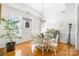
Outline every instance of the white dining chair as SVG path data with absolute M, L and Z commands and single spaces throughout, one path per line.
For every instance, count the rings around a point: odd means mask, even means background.
M 48 49 L 53 50 L 55 53 L 56 56 L 58 49 L 58 41 L 59 35 L 57 35 L 56 38 L 52 38 L 49 42 L 48 45 Z
M 42 49 L 39 47 L 42 47 L 43 42 L 40 36 L 37 36 L 33 38 L 32 43 L 32 52 L 34 52 L 36 47 L 40 49 Z

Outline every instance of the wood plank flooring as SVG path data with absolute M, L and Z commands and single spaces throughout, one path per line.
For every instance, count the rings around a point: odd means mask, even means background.
M 26 42 L 19 44 L 16 45 L 16 50 L 11 52 L 7 52 L 3 55 L 7 56 L 79 56 L 79 50 L 75 50 L 74 46 L 73 45 L 69 46 L 63 43 L 59 43 L 58 46 L 58 50 L 56 55 L 55 55 L 54 51 L 45 52 L 44 51 L 42 55 L 42 52 L 37 52 L 39 51 L 32 53 L 31 49 L 32 43 L 32 41 L 27 41 L 29 42 Z

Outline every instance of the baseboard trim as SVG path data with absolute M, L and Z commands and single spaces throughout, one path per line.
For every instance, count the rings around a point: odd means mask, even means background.
M 16 45 L 22 44 L 28 42 L 32 40 L 30 39 L 31 40 L 20 41 L 22 42 L 17 42 Z

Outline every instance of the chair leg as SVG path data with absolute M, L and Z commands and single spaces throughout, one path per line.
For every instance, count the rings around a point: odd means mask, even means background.
M 42 45 L 42 55 L 44 55 L 44 50 Z
M 49 45 L 47 48 L 47 53 L 49 49 Z
M 54 49 L 55 55 L 57 55 L 57 50 L 55 46 Z
M 56 47 L 56 51 L 58 52 L 58 47 Z

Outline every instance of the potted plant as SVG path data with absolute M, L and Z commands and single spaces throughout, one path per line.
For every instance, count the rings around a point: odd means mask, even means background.
M 7 43 L 6 44 L 6 48 L 8 52 L 11 51 L 15 50 L 15 43 L 17 43 L 12 40 L 15 38 L 21 38 L 19 37 L 15 34 L 19 33 L 19 26 L 18 28 L 17 23 L 20 21 L 16 21 L 12 19 L 4 19 L 2 18 L 5 23 L 4 28 L 4 30 L 7 32 L 5 34 L 1 34 L 0 37 L 0 38 L 9 39 L 11 41 Z

